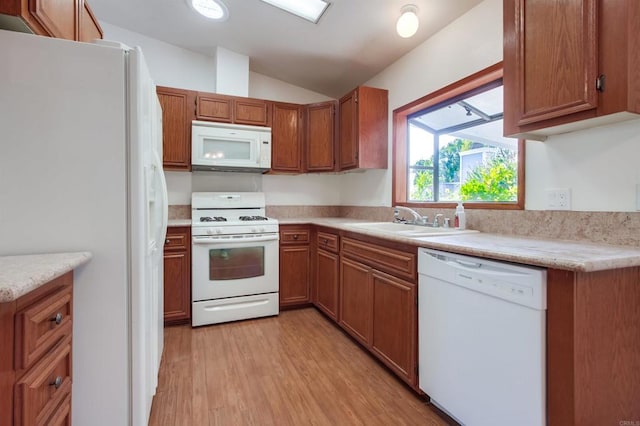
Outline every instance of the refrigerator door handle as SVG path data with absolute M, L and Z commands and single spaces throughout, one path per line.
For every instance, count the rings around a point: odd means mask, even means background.
M 158 237 L 155 241 L 163 241 L 166 239 L 166 235 L 168 223 L 168 196 L 166 180 L 164 174 L 161 160 L 157 151 L 153 149 L 153 167 L 154 171 L 157 175 L 160 186 L 161 203 L 162 213 L 161 223 L 160 228 L 157 232 Z M 157 244 L 156 249 L 161 245 Z

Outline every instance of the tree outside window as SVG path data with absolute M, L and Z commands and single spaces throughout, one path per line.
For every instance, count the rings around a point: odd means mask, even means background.
M 409 202 L 442 202 L 465 201 L 500 202 L 516 202 L 518 198 L 518 140 L 502 138 L 502 87 L 501 82 L 491 83 L 467 96 L 462 95 L 408 116 L 408 160 L 407 193 Z

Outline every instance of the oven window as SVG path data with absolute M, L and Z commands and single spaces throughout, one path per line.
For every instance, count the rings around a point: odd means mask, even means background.
M 237 248 L 213 249 L 209 250 L 209 280 L 213 281 L 226 280 L 231 280 L 263 276 L 265 272 L 265 247 L 247 247 L 245 248 Z

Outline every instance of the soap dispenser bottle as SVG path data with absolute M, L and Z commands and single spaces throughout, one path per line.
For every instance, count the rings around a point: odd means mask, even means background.
M 456 208 L 455 213 L 454 225 L 456 229 L 464 230 L 466 226 L 466 220 L 464 208 L 462 202 L 459 202 Z

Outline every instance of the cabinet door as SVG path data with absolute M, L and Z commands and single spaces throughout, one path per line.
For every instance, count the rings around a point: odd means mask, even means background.
M 357 167 L 358 161 L 358 145 L 357 141 L 358 133 L 358 124 L 357 115 L 358 111 L 357 98 L 357 89 L 340 99 L 339 104 L 339 164 L 341 170 Z
M 164 257 L 164 318 L 165 324 L 172 323 L 184 323 L 189 322 L 191 315 L 191 278 L 190 231 L 188 227 L 180 227 L 178 228 L 169 228 L 165 244 Z
M 373 285 L 373 327 L 372 350 L 380 359 L 406 381 L 412 385 L 416 384 L 417 376 L 416 372 L 417 338 L 416 326 L 417 322 L 417 311 L 416 304 L 417 300 L 416 285 L 374 270 L 372 275 Z
M 269 108 L 269 103 L 266 101 L 257 99 L 239 98 L 234 98 L 233 107 L 233 122 L 236 124 L 243 124 L 261 126 L 268 126 L 270 123 Z
M 324 250 L 317 250 L 316 262 L 315 299 L 316 306 L 331 318 L 338 321 L 338 303 L 339 281 L 339 256 Z
M 80 9 L 79 18 L 78 40 L 82 42 L 90 42 L 96 39 L 102 39 L 103 35 L 102 30 L 97 19 L 93 14 L 87 2 L 81 0 L 82 6 Z
M 197 98 L 196 118 L 199 120 L 203 120 L 232 123 L 233 119 L 233 97 L 206 93 L 198 93 Z
M 191 162 L 191 123 L 193 116 L 193 94 L 189 91 L 158 86 L 157 91 L 158 97 L 162 108 L 163 130 L 163 164 L 165 169 L 170 170 L 190 170 Z
M 339 324 L 350 334 L 359 341 L 366 346 L 370 346 L 372 334 L 372 278 L 371 269 L 364 265 L 342 258 L 340 265 L 340 272 L 341 276 L 340 283 Z
M 306 150 L 307 154 L 306 171 L 333 171 L 335 168 L 335 114 L 336 102 L 327 102 L 309 105 L 306 108 Z
M 280 284 L 279 295 L 281 307 L 309 303 L 310 299 L 309 283 L 310 279 L 310 248 L 307 244 L 300 246 L 285 246 L 280 248 Z
M 597 0 L 565 0 L 560 2 L 515 0 L 504 0 L 505 21 L 504 74 L 505 134 L 517 134 L 518 127 L 597 108 L 596 78 L 598 73 L 597 41 Z
M 29 10 L 30 14 L 48 33 L 52 37 L 72 40 L 76 40 L 77 22 L 76 4 L 78 0 L 28 0 Z
M 283 103 L 273 103 L 272 108 L 272 162 L 271 167 L 272 171 L 297 172 L 302 172 L 302 109 L 300 105 Z

